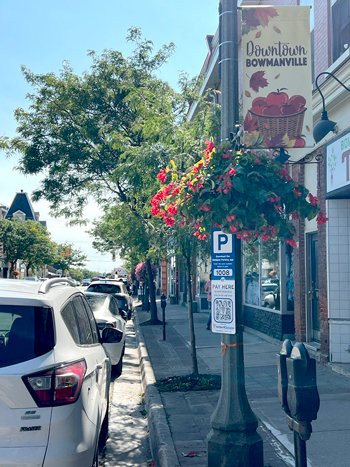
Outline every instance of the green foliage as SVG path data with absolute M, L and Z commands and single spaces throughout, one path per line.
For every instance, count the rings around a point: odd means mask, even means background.
M 54 260 L 51 264 L 54 268 L 58 270 L 62 270 L 63 274 L 70 271 L 71 268 L 84 266 L 87 259 L 86 255 L 82 253 L 80 249 L 74 248 L 72 244 L 68 243 L 62 244 L 56 244 L 56 255 Z
M 27 269 L 35 270 L 44 265 L 53 261 L 56 253 L 55 245 L 44 226 L 38 222 L 34 221 L 24 221 L 17 219 L 10 220 L 4 219 L 0 219 L 0 243 L 2 243 L 5 257 L 5 262 L 11 263 L 11 269 L 10 274 L 12 274 L 17 261 L 20 260 L 26 265 Z

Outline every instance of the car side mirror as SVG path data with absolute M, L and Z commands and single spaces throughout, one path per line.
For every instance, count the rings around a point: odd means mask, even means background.
M 119 311 L 120 316 L 126 321 L 127 321 L 127 312 L 125 310 L 121 309 Z
M 114 328 L 109 327 L 105 327 L 102 332 L 102 336 L 101 337 L 102 343 L 114 343 L 119 342 L 122 340 L 123 334 L 122 332 Z

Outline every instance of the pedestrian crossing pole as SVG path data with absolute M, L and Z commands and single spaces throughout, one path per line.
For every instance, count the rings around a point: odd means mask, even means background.
M 245 384 L 243 348 L 242 284 L 241 241 L 235 238 L 235 284 L 236 334 L 221 334 L 222 355 L 222 380 L 219 400 L 211 420 L 211 430 L 208 436 L 208 467 L 263 467 L 263 443 L 257 432 L 258 421 L 249 404 L 246 393 Z M 237 0 L 220 0 L 219 11 L 219 64 L 221 87 L 221 136 L 222 142 L 229 140 L 231 133 L 239 122 L 238 62 L 237 5 Z

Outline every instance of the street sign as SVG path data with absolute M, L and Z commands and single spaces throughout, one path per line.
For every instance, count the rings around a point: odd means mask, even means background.
M 224 233 L 219 229 L 213 229 L 212 234 L 211 276 L 211 296 L 212 332 L 226 334 L 236 334 L 235 302 L 235 264 L 234 243 L 235 237 L 231 234 Z

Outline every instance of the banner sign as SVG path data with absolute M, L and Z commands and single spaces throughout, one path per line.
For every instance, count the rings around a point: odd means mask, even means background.
M 211 273 L 211 294 L 212 332 L 216 333 L 231 334 L 236 334 L 235 303 L 235 258 L 234 249 L 235 239 L 234 235 L 225 233 L 218 229 L 213 229 L 212 234 L 212 251 L 211 262 L 212 266 Z
M 293 148 L 314 147 L 312 132 L 313 125 L 312 106 L 311 50 L 310 37 L 310 6 L 255 7 L 242 7 L 242 49 L 243 71 L 243 109 L 244 121 L 243 126 L 245 131 L 244 144 L 251 148 Z

